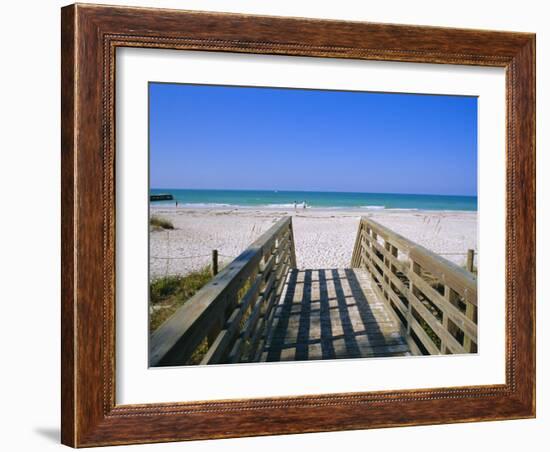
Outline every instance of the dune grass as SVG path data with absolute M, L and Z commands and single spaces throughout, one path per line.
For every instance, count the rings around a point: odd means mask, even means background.
M 212 276 L 210 266 L 207 266 L 200 270 L 192 272 L 184 276 L 169 276 L 157 278 L 150 282 L 150 306 L 149 329 L 151 333 L 153 332 L 181 306 L 205 285 L 211 280 Z
M 151 225 L 154 230 L 170 230 L 174 229 L 173 223 L 169 220 L 156 216 L 151 216 L 150 219 L 150 227 Z

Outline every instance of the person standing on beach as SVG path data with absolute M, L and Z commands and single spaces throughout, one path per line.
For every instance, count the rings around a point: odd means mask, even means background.
M 178 202 L 176 199 L 175 205 L 176 209 L 178 206 Z
M 295 213 L 297 210 L 297 203 L 298 202 L 294 201 L 294 207 Z

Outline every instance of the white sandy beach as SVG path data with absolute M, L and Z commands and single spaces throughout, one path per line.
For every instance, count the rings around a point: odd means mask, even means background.
M 342 268 L 349 267 L 360 216 L 368 216 L 398 233 L 460 265 L 464 265 L 468 248 L 477 250 L 477 212 L 393 210 L 372 210 L 319 209 L 293 210 L 258 208 L 228 208 L 158 207 L 151 207 L 151 214 L 170 220 L 174 226 L 174 230 L 150 231 L 150 278 L 176 274 L 182 275 L 201 268 L 210 263 L 212 249 L 218 249 L 221 264 L 227 263 L 243 251 L 253 241 L 281 217 L 291 214 L 293 221 L 298 268 Z

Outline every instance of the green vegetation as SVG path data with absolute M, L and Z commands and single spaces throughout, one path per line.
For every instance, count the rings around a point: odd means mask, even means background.
M 159 217 L 155 216 L 151 216 L 150 219 L 150 226 L 152 226 L 153 230 L 174 229 L 173 223 L 170 221 L 166 219 Z
M 180 307 L 205 285 L 209 282 L 212 277 L 210 267 L 207 266 L 198 271 L 192 272 L 184 276 L 167 276 L 154 279 L 150 284 L 150 312 L 149 325 L 150 333 L 154 331 Z

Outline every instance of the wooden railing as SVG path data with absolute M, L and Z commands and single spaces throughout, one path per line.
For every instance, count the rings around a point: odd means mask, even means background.
M 403 332 L 413 354 L 453 354 L 477 352 L 477 277 L 438 255 L 367 218 L 361 218 L 352 258 L 352 267 L 367 269 L 372 276 L 375 290 L 401 324 Z
M 275 310 L 273 307 L 280 296 L 289 270 L 296 267 L 295 248 L 291 217 L 286 217 L 277 222 L 180 308 L 151 335 L 150 342 L 149 366 L 164 366 L 190 364 L 204 364 L 249 362 L 257 360 L 270 328 Z

